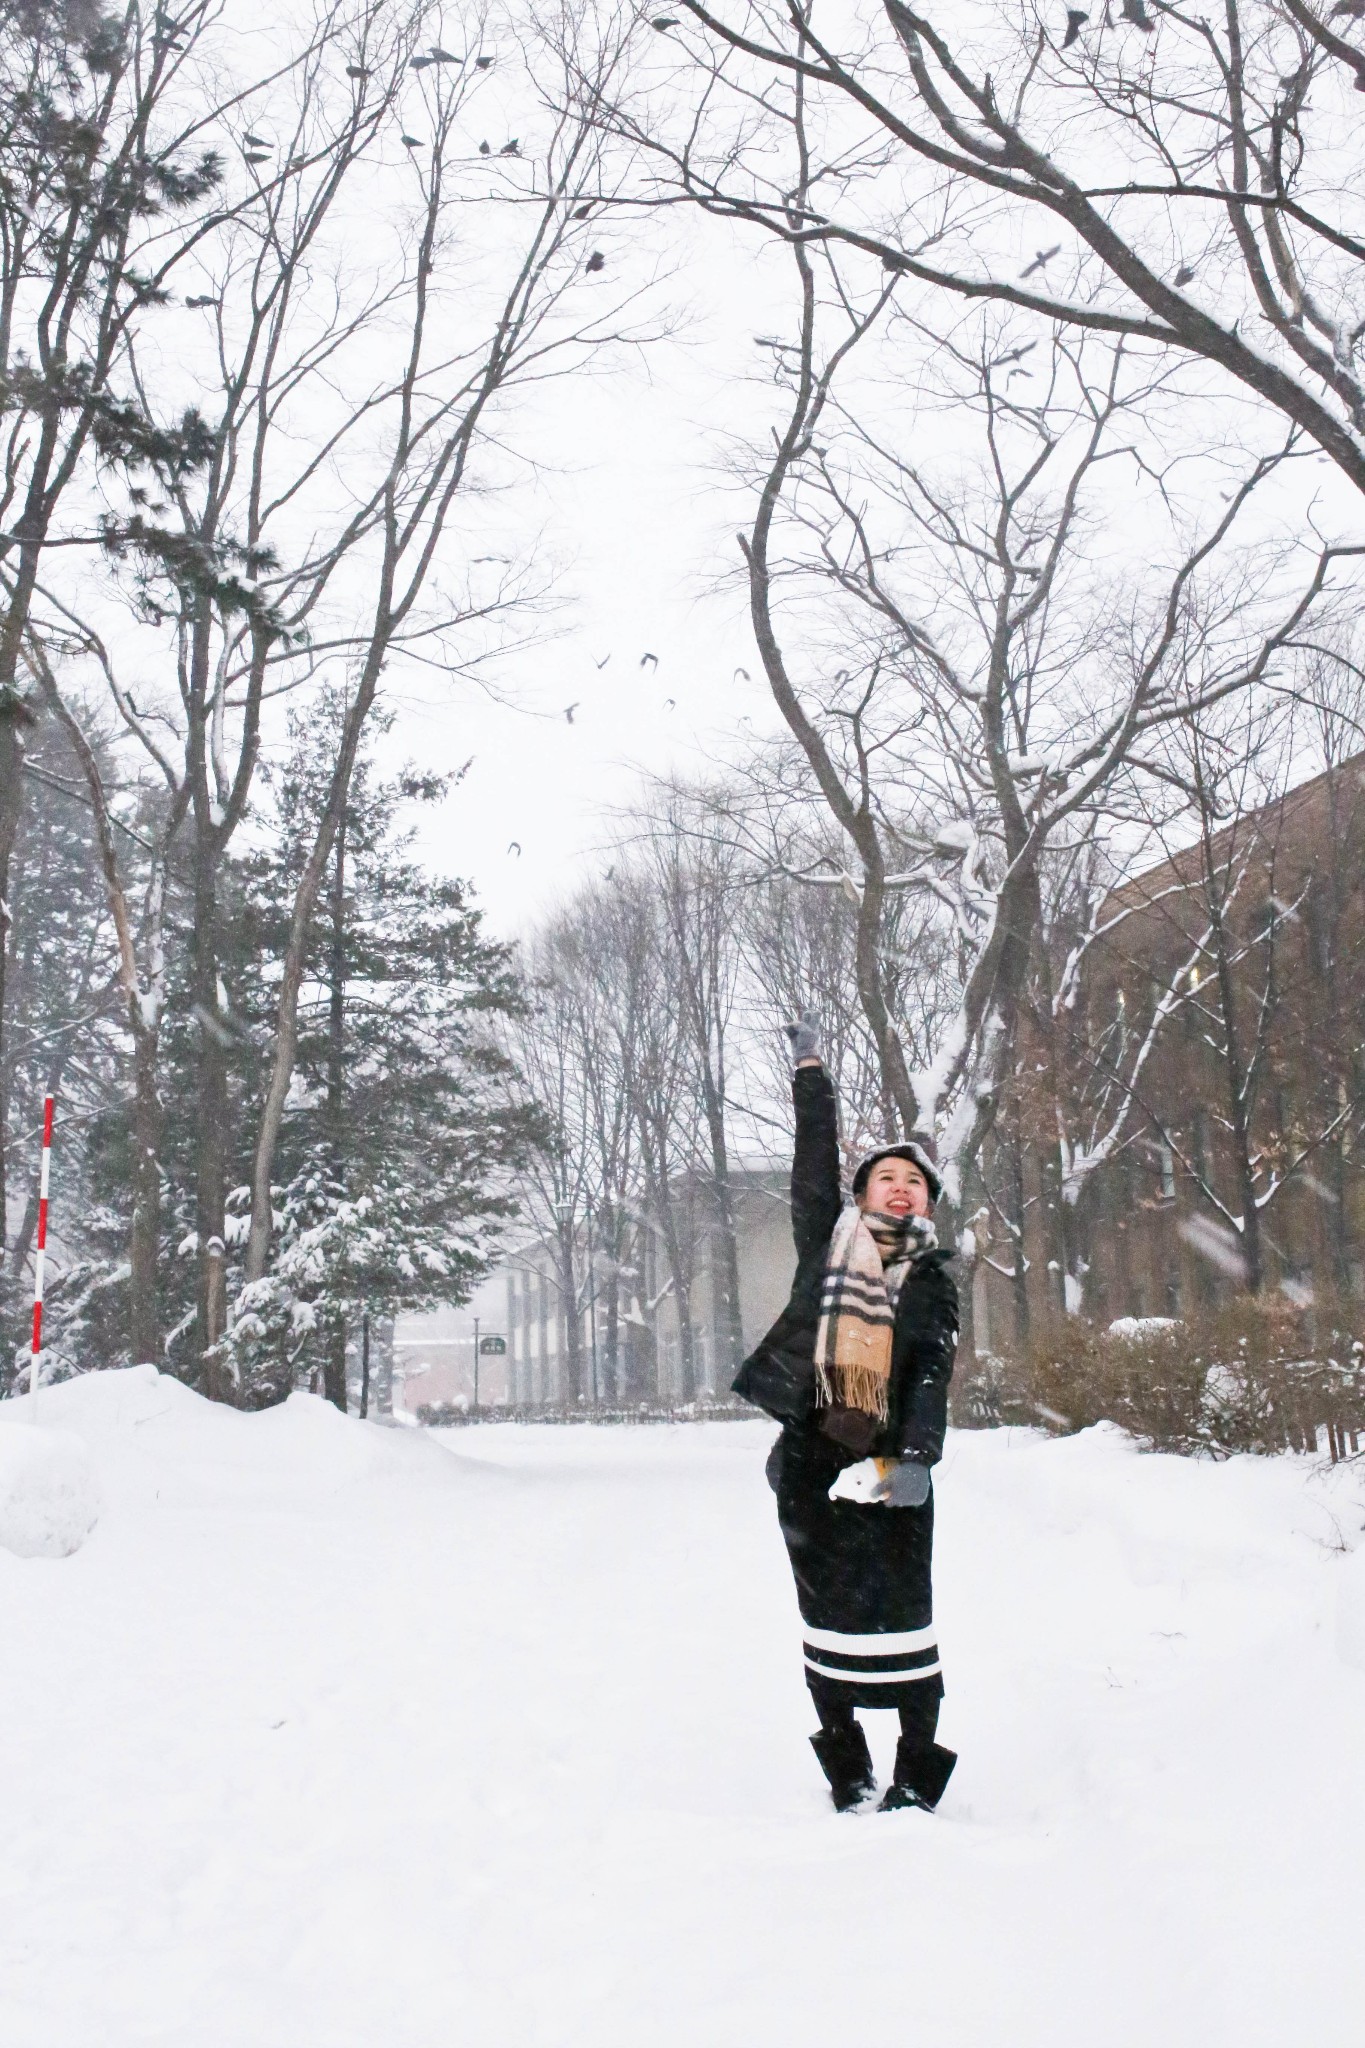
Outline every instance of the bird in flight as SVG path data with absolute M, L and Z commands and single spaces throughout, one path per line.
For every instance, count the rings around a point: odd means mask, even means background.
M 612 657 L 609 651 L 608 655 L 599 660 L 594 659 L 594 665 L 599 672 L 607 665 Z
M 574 700 L 576 701 L 565 708 L 564 713 L 567 722 L 571 724 L 574 722 L 574 714 L 579 705 L 580 700 Z
M 1061 245 L 1054 245 L 1051 249 L 1037 251 L 1034 258 L 1020 274 L 1021 278 L 1027 277 L 1037 270 L 1044 269 L 1049 261 L 1060 252 Z
M 520 843 L 514 840 L 509 843 L 507 851 L 509 855 L 515 853 L 519 858 L 522 851 Z
M 639 665 L 641 670 L 651 663 L 657 670 L 658 664 L 658 657 L 651 652 L 647 652 L 642 655 Z
M 671 710 L 676 708 L 676 700 L 671 697 L 665 700 L 665 708 Z

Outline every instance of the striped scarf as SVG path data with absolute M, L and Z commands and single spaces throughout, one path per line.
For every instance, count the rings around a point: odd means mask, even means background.
M 883 1422 L 888 1419 L 895 1303 L 913 1259 L 937 1243 L 933 1223 L 928 1217 L 899 1217 L 863 1211 L 851 1204 L 842 1211 L 832 1235 L 823 1284 L 815 1351 L 818 1406 L 838 1405 L 858 1410 Z

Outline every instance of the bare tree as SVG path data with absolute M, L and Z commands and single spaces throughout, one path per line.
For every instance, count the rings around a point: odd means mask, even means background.
M 1196 835 L 1192 844 L 1173 847 L 1146 885 L 1168 937 L 1162 953 L 1182 961 L 1184 1032 L 1177 1055 L 1149 1065 L 1133 1090 L 1135 1112 L 1203 1204 L 1188 1227 L 1197 1249 L 1213 1242 L 1204 1219 L 1225 1233 L 1220 1263 L 1252 1293 L 1261 1292 L 1271 1271 L 1269 1225 L 1273 1210 L 1342 1136 L 1358 1136 L 1365 1112 L 1359 1069 L 1360 1029 L 1353 1017 L 1339 1040 L 1319 1017 L 1315 1032 L 1322 1050 L 1307 1088 L 1289 1085 L 1299 1065 L 1289 1055 L 1311 1029 L 1320 985 L 1335 978 L 1322 951 L 1331 904 L 1317 884 L 1318 838 L 1305 845 L 1296 825 L 1304 804 L 1303 787 L 1290 789 L 1291 746 L 1262 710 L 1239 719 L 1190 725 L 1171 750 L 1187 778 Z
M 211 80 L 210 44 L 219 13 L 209 0 L 194 0 L 175 22 L 164 11 L 105 14 L 96 6 L 36 0 L 32 6 L 6 9 L 0 28 L 0 387 L 6 416 L 0 470 L 0 903 L 8 893 L 8 864 L 19 814 L 24 731 L 31 718 L 20 678 L 40 577 L 54 551 L 97 547 L 100 535 L 91 517 L 87 470 L 91 454 L 115 466 L 158 444 L 160 432 L 116 374 L 130 335 L 164 307 L 174 278 L 217 211 L 225 160 L 207 136 L 224 102 Z M 5 1181 L 0 1156 L 0 1238 L 5 1232 Z M 0 1032 L 4 1021 L 4 985 L 0 978 Z
M 1139 410 L 1160 398 L 1161 377 L 1128 362 L 1124 346 L 1076 347 L 1059 331 L 1040 347 L 987 322 L 968 337 L 933 336 L 935 372 L 950 382 L 958 434 L 971 421 L 981 456 L 978 479 L 965 487 L 928 458 L 908 453 L 844 390 L 889 313 L 898 280 L 847 273 L 797 237 L 792 247 L 800 301 L 792 340 L 770 343 L 786 413 L 774 454 L 754 480 L 754 524 L 742 537 L 754 631 L 769 684 L 848 852 L 845 872 L 825 878 L 857 898 L 856 987 L 901 1130 L 938 1130 L 949 1192 L 959 1200 L 1009 1069 L 1040 918 L 1042 865 L 1049 848 L 1102 800 L 1118 773 L 1162 727 L 1263 679 L 1309 617 L 1345 550 L 1321 549 L 1295 585 L 1216 569 L 1246 506 L 1290 451 L 1274 451 L 1249 464 L 1203 532 L 1169 528 L 1173 560 L 1155 591 L 1104 587 L 1079 545 L 1099 513 L 1102 482 L 1120 459 L 1140 479 L 1148 458 L 1133 444 Z M 959 1000 L 927 1063 L 913 1073 L 886 992 L 882 947 L 888 897 L 908 890 L 943 904 L 960 940 Z M 792 141 L 791 221 L 815 203 L 802 78 L 797 78 L 786 114 Z M 810 593 L 824 592 L 828 624 L 814 637 Z M 1034 397 L 1013 394 L 1014 376 L 1037 373 Z M 801 657 L 788 653 L 800 618 Z
M 478 458 L 490 449 L 498 400 L 514 388 L 586 364 L 623 332 L 622 302 L 610 292 L 605 308 L 593 281 L 604 266 L 585 262 L 586 214 L 601 200 L 607 171 L 601 139 L 577 85 L 565 80 L 539 152 L 516 142 L 500 151 L 507 179 L 505 220 L 524 223 L 520 236 L 503 236 L 493 261 L 500 276 L 491 292 L 466 304 L 463 333 L 451 332 L 456 304 L 444 303 L 433 281 L 453 217 L 463 205 L 467 180 L 487 176 L 460 156 L 466 82 L 437 68 L 424 74 L 425 117 L 433 140 L 413 164 L 418 190 L 401 370 L 368 409 L 383 450 L 371 485 L 353 515 L 351 531 L 369 537 L 369 555 L 350 559 L 353 573 L 364 576 L 366 623 L 352 638 L 352 685 L 331 789 L 299 884 L 283 969 L 278 1020 L 255 1156 L 246 1269 L 248 1287 L 264 1275 L 272 1228 L 271 1177 L 295 1055 L 298 1004 L 309 927 L 325 876 L 363 726 L 387 663 L 397 652 L 460 669 L 459 629 L 481 605 L 441 603 L 441 584 L 456 511 L 479 480 Z M 599 82 L 609 75 L 617 57 L 609 44 L 595 56 Z
M 1101 10 L 904 5 L 896 0 L 821 24 L 813 6 L 750 4 L 735 13 L 700 0 L 680 0 L 678 41 L 698 85 L 668 150 L 694 196 L 713 210 L 757 221 L 796 244 L 865 249 L 893 272 L 963 300 L 995 300 L 1075 330 L 1129 337 L 1211 366 L 1317 444 L 1358 490 L 1365 488 L 1365 333 L 1360 306 L 1365 246 L 1343 201 L 1361 184 L 1355 92 L 1365 72 L 1365 42 L 1353 9 L 1311 0 L 1229 0 L 1207 15 L 1167 0 Z M 757 110 L 793 86 L 809 96 L 827 152 L 796 207 L 776 189 L 762 158 L 768 137 Z M 875 164 L 895 175 L 859 181 L 840 174 L 854 164 Z

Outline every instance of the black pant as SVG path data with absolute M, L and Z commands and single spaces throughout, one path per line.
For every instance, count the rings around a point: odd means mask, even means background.
M 898 1709 L 902 1737 L 911 1748 L 928 1750 L 935 1741 L 941 1701 L 936 1690 L 927 1685 L 910 1700 L 902 1703 Z M 829 1733 L 848 1732 L 855 1723 L 855 1711 L 852 1705 L 844 1703 L 833 1704 L 826 1699 L 815 1699 L 822 1729 Z

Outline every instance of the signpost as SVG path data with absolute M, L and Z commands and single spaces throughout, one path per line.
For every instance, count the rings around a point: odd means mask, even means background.
M 480 1335 L 480 1320 L 474 1318 L 474 1381 L 473 1412 L 477 1416 L 480 1404 L 480 1361 L 483 1356 L 505 1357 L 507 1350 L 506 1338 L 500 1334 Z

